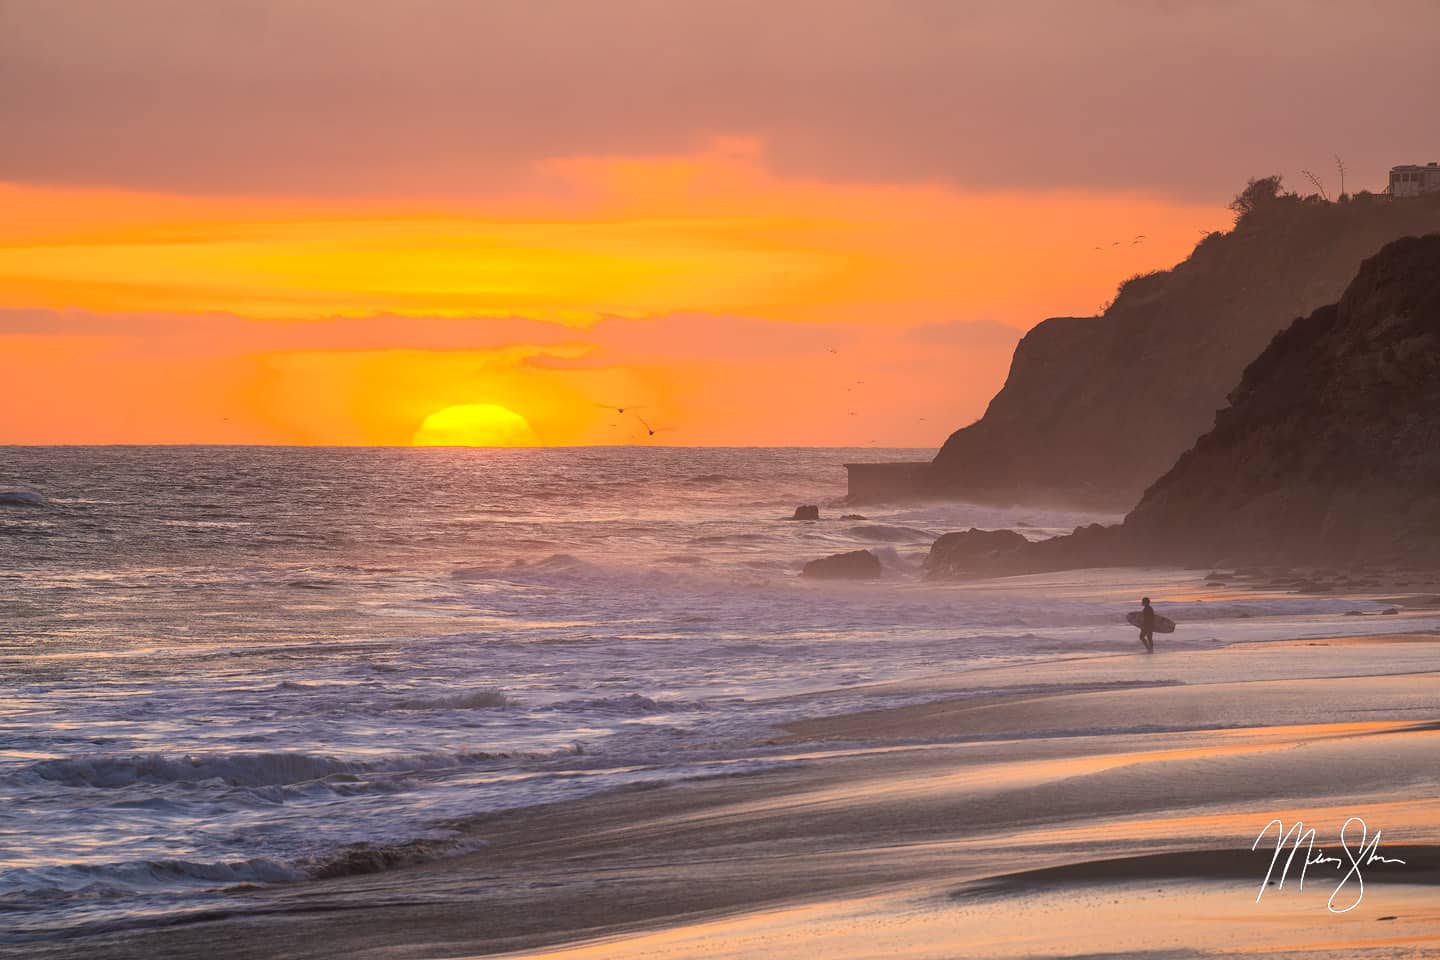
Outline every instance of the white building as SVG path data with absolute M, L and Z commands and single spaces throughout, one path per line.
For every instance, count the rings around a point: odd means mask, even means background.
M 1402 165 L 1393 167 L 1390 172 L 1388 192 L 1395 197 L 1410 197 L 1440 191 L 1440 163 L 1431 162 L 1423 166 L 1417 165 Z

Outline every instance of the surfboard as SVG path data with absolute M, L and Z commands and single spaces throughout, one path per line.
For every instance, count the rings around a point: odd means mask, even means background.
M 1174 621 L 1157 613 L 1154 618 L 1154 633 L 1173 633 L 1176 626 Z M 1126 619 L 1129 624 L 1138 628 L 1141 624 L 1141 611 L 1135 611 L 1126 615 Z

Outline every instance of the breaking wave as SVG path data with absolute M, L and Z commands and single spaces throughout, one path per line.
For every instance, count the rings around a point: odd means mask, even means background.
M 544 707 L 546 711 L 567 711 L 606 715 L 647 715 L 705 709 L 704 703 L 696 701 L 674 700 L 657 700 L 638 694 L 629 694 L 624 696 L 566 700 Z
M 491 709 L 515 706 L 518 702 L 497 688 L 482 688 L 464 693 L 447 696 L 423 697 L 409 698 L 397 701 L 391 705 L 393 709 L 406 710 L 454 710 Z
M 0 506 L 10 506 L 33 507 L 44 506 L 47 502 L 46 498 L 36 491 L 24 489 L 0 489 Z
M 494 760 L 547 759 L 580 752 L 578 746 L 554 751 L 486 751 L 400 755 L 372 761 L 357 761 L 304 753 L 241 753 L 188 755 L 144 754 L 80 757 L 38 761 L 10 777 L 44 781 L 61 786 L 112 789 L 141 784 L 193 784 L 218 783 L 233 787 L 289 786 L 333 779 L 342 781 L 368 775 L 411 773 L 446 769 Z

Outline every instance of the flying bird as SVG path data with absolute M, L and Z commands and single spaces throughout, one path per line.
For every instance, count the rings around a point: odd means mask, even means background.
M 614 411 L 621 415 L 625 414 L 627 410 L 643 409 L 645 408 L 635 405 L 626 405 L 622 406 L 606 403 L 596 403 L 595 406 Z
M 652 437 L 658 432 L 662 432 L 674 429 L 670 427 L 652 427 L 650 424 L 637 414 L 636 417 L 644 427 L 647 432 L 648 436 Z

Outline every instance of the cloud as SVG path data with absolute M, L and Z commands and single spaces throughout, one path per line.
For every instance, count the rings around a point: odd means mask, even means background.
M 0 308 L 0 337 L 22 335 L 58 338 L 99 338 L 146 353 L 205 355 L 231 355 L 244 352 L 389 350 L 402 349 L 446 351 L 497 348 L 522 344 L 546 348 L 570 344 L 585 338 L 572 329 L 528 317 L 477 317 L 463 318 L 381 315 L 361 317 L 332 317 L 312 320 L 252 318 L 229 313 L 99 313 L 83 310 Z
M 1030 192 L 969 194 L 931 184 L 844 184 L 779 176 L 770 166 L 760 143 L 722 139 L 691 155 L 551 160 L 549 174 L 568 186 L 564 196 L 515 196 L 453 202 L 442 212 L 431 202 L 367 199 L 348 202 L 262 198 L 253 202 L 1 185 L 0 306 L 62 306 L 107 312 L 221 313 L 286 318 L 390 314 L 421 317 L 525 316 L 583 329 L 608 316 L 644 317 L 670 313 L 768 317 L 814 324 L 841 322 L 901 325 L 956 316 L 986 316 L 1018 327 L 1050 312 L 1087 310 L 1112 292 L 1115 277 L 1170 264 L 1193 245 L 1196 229 L 1229 219 L 1222 206 L 1177 204 L 1131 193 Z M 1151 237 L 1097 259 L 1092 249 L 1117 231 Z
M 683 153 L 726 133 L 761 139 L 785 175 L 888 182 L 948 182 L 969 189 L 1133 188 L 1212 200 L 1233 191 L 1248 174 L 1327 165 L 1336 151 L 1347 157 L 1354 178 L 1375 186 L 1389 164 L 1415 159 L 1434 143 L 1420 118 L 1432 114 L 1440 8 L 1430 0 L 1318 5 L 1301 0 L 1207 3 L 1038 0 L 1034 3 L 852 0 L 639 0 L 478 3 L 467 0 L 125 0 L 87 4 L 0 0 L 0 180 L 94 184 L 197 193 L 377 193 L 430 196 L 504 192 L 536 182 L 538 163 L 556 157 Z
M 919 324 L 904 331 L 900 336 L 905 342 L 923 345 L 954 346 L 985 349 L 999 347 L 1012 347 L 1019 341 L 1020 331 L 1013 327 L 986 320 L 974 321 L 955 321 Z

